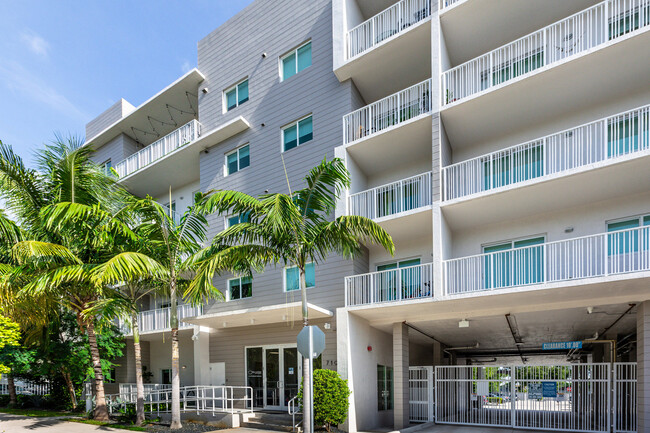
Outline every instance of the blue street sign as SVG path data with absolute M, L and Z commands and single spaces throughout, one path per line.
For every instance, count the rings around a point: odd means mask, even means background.
M 557 382 L 542 382 L 542 396 L 545 398 L 556 398 L 557 396 Z
M 559 350 L 578 349 L 582 349 L 582 341 L 570 341 L 568 342 L 559 342 L 543 343 L 542 348 L 544 350 Z

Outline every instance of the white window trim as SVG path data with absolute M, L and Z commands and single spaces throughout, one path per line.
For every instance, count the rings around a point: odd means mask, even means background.
M 640 214 L 634 215 L 626 217 L 619 218 L 608 220 L 605 221 L 605 229 L 607 230 L 609 224 L 617 223 L 631 220 L 636 219 L 639 221 L 640 226 L 643 226 L 643 219 L 646 217 L 650 216 L 650 213 L 642 213 Z
M 280 144 L 282 153 L 290 151 L 299 148 L 301 145 L 299 141 L 299 128 L 298 124 L 303 120 L 308 119 L 306 118 L 312 117 L 312 139 L 308 141 L 313 141 L 314 131 L 314 127 L 313 112 L 301 117 L 296 120 L 286 124 L 281 127 L 281 131 Z M 294 125 L 297 126 L 297 130 L 296 135 L 297 145 L 295 148 L 284 151 L 284 131 Z
M 544 244 L 548 243 L 547 233 L 541 233 L 539 234 L 527 235 L 514 238 L 506 239 L 498 241 L 481 244 L 481 254 L 490 254 L 484 252 L 484 248 L 499 245 L 509 242 L 514 246 L 514 242 L 535 238 L 539 238 L 540 237 L 544 238 Z
M 236 99 L 237 105 L 230 110 L 233 110 L 240 106 L 238 92 L 238 85 L 250 79 L 248 76 L 239 81 L 223 90 L 222 95 L 222 110 L 224 114 L 228 112 L 227 98 L 226 94 L 235 88 L 236 94 Z M 249 94 L 247 102 L 250 100 L 250 82 L 249 85 Z
M 283 292 L 288 293 L 298 293 L 301 291 L 300 289 L 296 290 L 288 291 L 287 289 L 286 282 L 287 284 L 286 277 L 286 270 L 289 269 L 293 268 L 297 268 L 297 266 L 285 266 L 282 273 L 283 279 Z M 310 287 L 306 287 L 307 291 L 313 289 L 317 287 L 316 282 L 317 281 L 314 281 L 314 286 Z M 314 280 L 315 280 L 316 272 L 316 266 L 314 263 Z M 315 262 L 309 262 L 304 265 L 306 266 L 313 263 Z
M 245 277 L 233 277 L 226 280 L 226 302 L 236 301 L 240 301 L 252 298 L 253 297 L 252 292 L 252 283 L 253 279 L 251 276 L 251 296 L 249 297 L 241 297 L 241 279 Z M 240 280 L 240 298 L 236 299 L 231 299 L 230 290 L 230 281 L 232 281 L 233 280 Z
M 283 60 L 287 57 L 295 53 L 296 57 L 296 71 L 294 75 L 288 78 L 289 80 L 294 76 L 298 75 L 300 71 L 297 70 L 298 66 L 297 55 L 298 55 L 297 50 L 311 43 L 313 40 L 309 39 L 280 55 L 278 59 L 280 83 L 285 81 L 284 76 L 283 64 Z M 304 69 L 306 69 L 312 66 L 313 62 L 313 46 L 312 48 L 312 62 L 309 66 Z
M 227 229 L 231 227 L 229 223 L 229 219 L 236 216 L 241 216 L 241 214 L 231 214 L 224 216 L 224 229 Z
M 415 265 L 413 266 L 418 266 L 422 265 L 427 264 L 422 261 L 422 256 L 412 256 L 414 257 L 405 258 L 401 258 L 396 260 L 386 261 L 380 262 L 375 264 L 375 271 L 378 272 L 384 272 L 382 271 L 378 271 L 377 267 L 385 265 L 396 263 L 398 266 L 396 269 L 401 269 L 398 267 L 400 262 L 408 261 L 417 259 L 421 260 L 419 265 Z
M 224 154 L 224 177 L 230 176 L 240 172 L 251 166 L 250 161 L 250 141 L 241 145 L 236 148 L 229 151 Z M 238 154 L 241 149 L 247 146 L 249 147 L 249 165 L 243 168 L 239 168 L 239 154 L 237 158 L 237 163 L 238 167 L 237 171 L 233 173 L 228 174 L 228 156 L 232 155 L 232 154 L 236 153 Z

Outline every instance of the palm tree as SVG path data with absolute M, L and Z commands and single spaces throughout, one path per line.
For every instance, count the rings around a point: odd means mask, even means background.
M 292 193 L 290 186 L 288 194 L 279 193 L 262 195 L 259 199 L 241 192 L 223 190 L 210 192 L 203 206 L 203 212 L 210 213 L 247 215 L 247 221 L 234 225 L 217 235 L 209 246 L 197 253 L 188 263 L 197 271 L 189 288 L 207 290 L 211 286 L 216 269 L 233 268 L 232 263 L 249 263 L 250 267 L 256 269 L 262 264 L 281 264 L 298 267 L 302 306 L 302 317 L 304 326 L 308 326 L 308 314 L 306 284 L 306 265 L 311 262 L 317 264 L 325 261 L 329 253 L 337 253 L 351 259 L 361 252 L 364 240 L 381 246 L 390 253 L 394 254 L 394 245 L 391 237 L 383 228 L 370 219 L 359 216 L 341 216 L 332 220 L 331 216 L 342 191 L 350 187 L 350 175 L 341 159 L 336 158 L 329 162 L 325 159 L 305 176 L 306 187 Z M 303 359 L 303 383 L 309 383 L 309 359 Z M 305 411 L 304 425 L 307 433 L 311 425 L 309 411 Z M 302 407 L 308 407 L 309 395 L 306 387 Z

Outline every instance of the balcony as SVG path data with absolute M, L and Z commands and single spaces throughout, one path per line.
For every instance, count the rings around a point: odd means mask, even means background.
M 198 139 L 201 134 L 201 125 L 197 120 L 193 120 L 158 140 L 141 150 L 131 155 L 116 165 L 115 168 L 120 178 L 124 178 L 147 166 L 173 152 L 183 146 Z
M 350 195 L 348 202 L 348 211 L 350 215 L 356 215 L 377 220 L 393 217 L 403 213 L 416 211 L 430 206 L 432 202 L 432 193 L 431 172 L 429 172 L 388 184 Z
M 448 8 L 459 2 L 463 1 L 465 0 L 440 0 L 439 3 L 439 9 L 442 10 L 446 8 Z
M 420 265 L 345 277 L 345 306 L 369 305 L 383 303 L 389 303 L 429 298 L 433 298 L 432 271 L 432 263 Z
M 444 167 L 442 172 L 444 201 L 454 200 L 497 189 L 502 190 L 511 185 L 541 181 L 555 175 L 567 174 L 581 168 L 587 169 L 594 168 L 593 164 L 605 162 L 614 162 L 636 156 L 645 156 L 650 146 L 650 105 L 612 116 L 587 124 L 475 158 Z
M 442 106 L 459 102 L 471 96 L 491 89 L 544 67 L 555 64 L 620 38 L 636 30 L 646 27 L 650 24 L 650 0 L 608 0 L 580 12 L 444 72 L 442 78 Z
M 431 16 L 430 0 L 402 0 L 350 30 L 346 36 L 346 60 L 353 58 L 409 29 L 413 25 L 426 19 Z
M 170 317 L 171 309 L 169 307 L 143 311 L 138 313 L 138 324 L 140 333 L 146 333 L 170 330 Z M 179 329 L 191 327 L 192 325 L 181 321 L 185 318 L 197 316 L 202 314 L 203 310 L 202 306 L 194 306 L 187 304 L 177 306 L 179 325 Z M 132 335 L 130 322 L 120 319 L 117 324 L 121 331 L 126 335 Z
M 523 247 L 449 260 L 443 262 L 445 295 L 456 295 L 553 283 L 569 282 L 601 277 L 606 277 L 650 271 L 650 226 L 643 227 Z

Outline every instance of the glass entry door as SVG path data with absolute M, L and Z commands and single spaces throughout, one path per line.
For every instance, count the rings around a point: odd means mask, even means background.
M 289 400 L 296 396 L 299 388 L 301 372 L 301 358 L 295 346 L 287 345 L 280 346 L 268 346 L 247 348 L 247 381 L 249 385 L 254 387 L 255 401 L 255 406 L 282 411 L 286 410 Z

